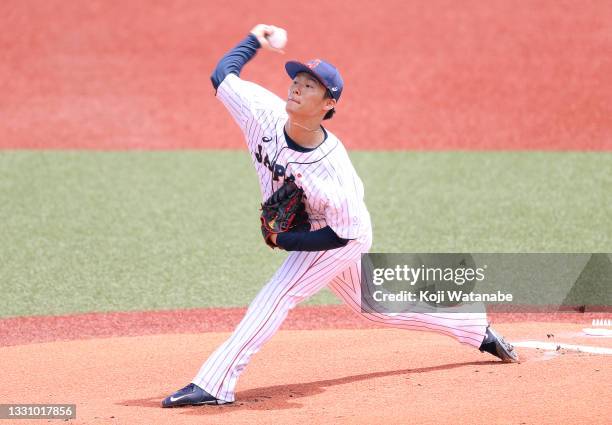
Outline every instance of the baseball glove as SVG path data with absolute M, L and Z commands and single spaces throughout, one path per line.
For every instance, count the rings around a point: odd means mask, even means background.
M 286 182 L 266 200 L 261 206 L 261 215 L 260 217 L 262 234 L 266 244 L 272 248 L 277 247 L 271 240 L 271 235 L 291 231 L 310 231 L 310 225 L 303 200 L 304 194 L 303 190 L 296 185 L 293 181 Z

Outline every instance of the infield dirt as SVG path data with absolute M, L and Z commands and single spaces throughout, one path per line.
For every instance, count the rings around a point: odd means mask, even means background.
M 523 424 L 605 424 L 612 413 L 606 399 L 612 390 L 611 357 L 561 350 L 554 352 L 520 348 L 521 364 L 505 364 L 468 346 L 460 345 L 450 338 L 433 334 L 371 327 L 355 329 L 365 323 L 346 309 L 335 307 L 297 308 L 285 327 L 254 358 L 239 383 L 236 403 L 232 405 L 161 409 L 160 402 L 165 396 L 188 383 L 208 354 L 228 336 L 227 332 L 186 333 L 186 327 L 160 329 L 134 326 L 132 330 L 144 335 L 81 339 L 74 335 L 63 335 L 67 340 L 0 347 L 3 376 L 0 397 L 4 402 L 77 403 L 77 424 L 176 424 L 209 423 L 258 424 L 272 423 L 390 423 L 450 424 L 455 423 Z M 510 340 L 540 340 L 611 347 L 611 339 L 580 337 L 580 323 L 513 322 L 494 325 Z M 122 333 L 112 326 L 117 320 L 92 320 L 92 314 L 72 317 L 74 326 L 81 319 L 81 331 L 90 324 L 106 328 L 106 335 Z M 319 316 L 326 319 L 336 315 L 340 329 L 329 329 L 315 318 Z M 242 311 L 236 310 L 221 328 L 229 327 Z M 139 323 L 160 323 L 143 315 Z M 201 329 L 212 328 L 211 321 Z M 184 318 L 196 317 L 188 312 Z M 12 321 L 9 328 L 18 329 Z M 211 311 L 209 317 L 219 317 Z

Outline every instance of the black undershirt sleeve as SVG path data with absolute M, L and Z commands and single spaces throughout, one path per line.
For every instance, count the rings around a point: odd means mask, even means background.
M 350 240 L 341 238 L 328 226 L 311 232 L 286 232 L 278 234 L 276 242 L 279 247 L 287 251 L 322 251 L 339 248 L 345 246 Z
M 224 55 L 217 65 L 211 76 L 211 81 L 213 86 L 216 90 L 228 74 L 233 73 L 239 76 L 244 65 L 255 56 L 257 49 L 261 47 L 260 43 L 253 34 L 249 34 L 246 38 L 236 45 L 234 48 Z

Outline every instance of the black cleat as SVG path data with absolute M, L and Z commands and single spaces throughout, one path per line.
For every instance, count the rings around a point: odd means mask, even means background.
M 486 335 L 479 349 L 482 352 L 487 352 L 496 356 L 504 362 L 511 363 L 518 362 L 519 358 L 512 345 L 508 343 L 489 326 L 486 331 Z
M 162 407 L 164 408 L 194 405 L 219 405 L 229 403 L 223 400 L 220 400 L 211 395 L 198 386 L 192 383 L 174 393 L 162 401 Z

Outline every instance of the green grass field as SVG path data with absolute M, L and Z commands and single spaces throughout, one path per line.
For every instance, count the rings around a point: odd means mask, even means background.
M 283 251 L 272 251 L 262 243 L 259 227 L 259 189 L 246 151 L 206 151 L 136 152 L 5 151 L 0 153 L 0 317 L 96 311 L 135 310 L 246 305 L 284 258 Z M 612 153 L 469 152 L 351 152 L 352 159 L 366 186 L 366 199 L 374 224 L 373 252 L 612 252 Z M 325 290 L 310 300 L 310 304 L 336 302 L 332 295 Z

